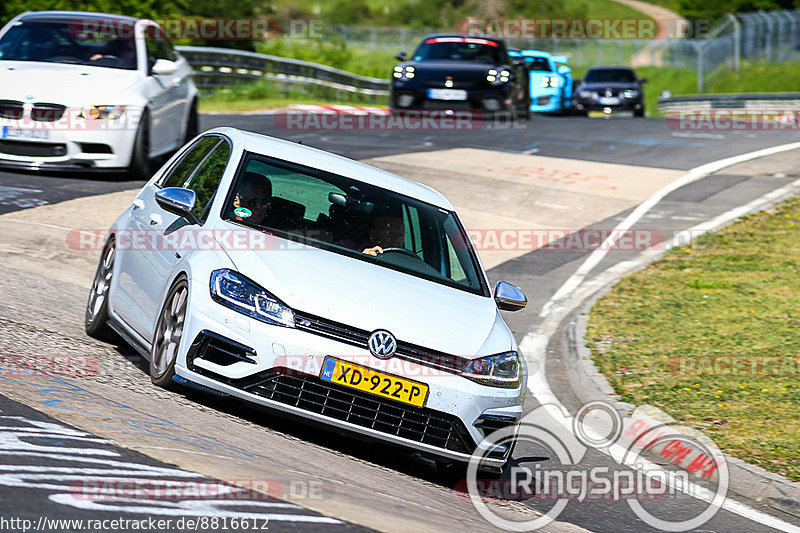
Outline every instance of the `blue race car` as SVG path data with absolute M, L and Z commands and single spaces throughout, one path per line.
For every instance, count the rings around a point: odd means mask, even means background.
M 570 111 L 572 104 L 573 80 L 570 67 L 566 65 L 568 58 L 564 56 L 556 56 L 544 51 L 534 50 L 523 50 L 519 52 L 509 52 L 515 56 L 524 58 L 529 71 L 529 88 L 531 100 L 530 111 L 535 112 L 545 112 L 566 113 Z

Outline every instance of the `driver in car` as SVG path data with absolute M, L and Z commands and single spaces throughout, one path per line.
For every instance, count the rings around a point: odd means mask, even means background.
M 384 248 L 403 247 L 405 240 L 405 228 L 402 218 L 398 216 L 386 214 L 378 217 L 373 221 L 369 231 L 369 243 L 374 243 L 374 245 L 363 249 L 362 253 L 374 256 L 384 253 Z

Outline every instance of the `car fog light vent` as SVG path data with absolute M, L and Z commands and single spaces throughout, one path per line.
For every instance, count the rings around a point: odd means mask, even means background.
M 240 362 L 246 362 L 252 364 L 256 363 L 255 359 L 256 355 L 255 351 L 248 347 L 209 331 L 204 330 L 198 336 L 190 348 L 187 357 L 187 361 L 191 369 L 195 360 L 201 359 L 215 364 L 221 366 L 228 366 Z
M 499 100 L 492 98 L 484 99 L 483 102 L 484 106 L 487 111 L 498 111 L 502 108 Z
M 404 94 L 406 95 L 400 95 L 398 98 L 397 103 L 398 107 L 408 108 L 409 107 L 413 104 L 414 97 L 411 95 Z

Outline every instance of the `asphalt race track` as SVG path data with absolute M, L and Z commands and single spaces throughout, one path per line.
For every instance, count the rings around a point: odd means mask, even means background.
M 270 530 L 498 531 L 475 511 L 462 489 L 462 476 L 442 476 L 431 461 L 410 453 L 338 435 L 276 417 L 231 400 L 190 391 L 174 393 L 151 386 L 146 365 L 130 348 L 96 342 L 83 333 L 83 308 L 98 252 L 74 251 L 65 246 L 64 230 L 107 225 L 143 182 L 126 181 L 115 175 L 66 175 L 0 171 L 0 259 L 5 275 L 0 280 L 0 456 L 0 517 L 26 519 L 141 519 L 207 515 L 225 509 L 227 517 L 267 515 Z M 795 131 L 701 132 L 671 130 L 663 119 L 535 117 L 521 127 L 470 131 L 290 131 L 277 127 L 272 115 L 203 115 L 200 129 L 226 125 L 281 137 L 375 164 L 443 190 L 469 221 L 489 227 L 551 227 L 576 230 L 613 228 L 660 187 L 705 163 L 800 140 Z M 800 179 L 800 153 L 794 150 L 730 166 L 669 193 L 638 220 L 634 228 L 660 235 L 663 240 Z M 545 322 L 539 312 L 593 252 L 555 247 L 484 257 L 492 282 L 503 279 L 519 285 L 530 298 L 527 310 L 504 315 L 519 340 Z M 635 514 L 626 500 L 572 500 L 545 531 L 641 532 L 658 530 Z M 729 504 L 696 531 L 726 532 L 787 530 L 800 527 L 800 514 L 772 508 L 729 494 Z M 144 478 L 152 491 L 168 482 L 184 491 L 198 483 L 237 497 L 157 497 L 93 499 L 90 505 L 81 496 L 91 476 L 114 480 Z M 582 405 L 563 374 L 567 318 L 557 324 L 546 348 L 546 373 L 552 394 L 570 410 Z M 682 493 L 645 503 L 653 515 L 674 520 L 698 515 L 708 504 Z M 553 507 L 552 501 L 510 501 L 493 510 L 516 521 L 533 519 Z M 547 466 L 557 465 L 551 450 L 523 440 L 514 453 L 515 462 Z M 588 278 L 600 279 L 607 270 L 636 261 L 640 250 L 610 252 L 592 269 Z M 60 358 L 83 369 L 76 374 L 36 372 L 18 361 Z M 589 448 L 581 461 L 582 466 L 626 470 L 605 454 Z M 552 194 L 538 206 L 523 191 L 546 187 Z M 527 397 L 526 412 L 537 413 L 543 398 L 534 389 Z M 240 522 L 227 530 L 255 531 L 254 525 Z M 52 531 L 79 531 L 77 526 L 53 527 Z M 173 522 L 162 530 L 190 530 Z

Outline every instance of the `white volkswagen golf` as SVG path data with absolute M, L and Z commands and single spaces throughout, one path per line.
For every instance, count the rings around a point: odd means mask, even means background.
M 295 143 L 221 127 L 199 135 L 161 168 L 111 227 L 97 270 L 86 311 L 86 332 L 102 339 L 114 331 L 149 359 L 152 382 L 162 386 L 180 384 L 235 397 L 293 416 L 313 420 L 360 436 L 412 448 L 445 463 L 467 462 L 475 449 L 485 452 L 481 465 L 486 471 L 501 471 L 510 457 L 514 440 L 492 443 L 485 438 L 498 429 L 514 430 L 521 418 L 527 371 L 514 338 L 498 311 L 524 308 L 526 297 L 513 285 L 500 281 L 492 293 L 476 252 L 450 202 L 433 189 L 364 164 Z
M 191 78 L 192 68 L 164 37 L 160 27 L 152 21 L 114 15 L 79 12 L 48 11 L 23 13 L 10 21 L 0 33 L 0 165 L 30 169 L 87 170 L 125 170 L 134 178 L 147 178 L 149 159 L 175 150 L 197 134 L 197 90 Z

